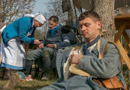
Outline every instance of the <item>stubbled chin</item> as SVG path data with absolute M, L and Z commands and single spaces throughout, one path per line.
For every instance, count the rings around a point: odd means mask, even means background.
M 88 39 L 89 35 L 90 34 L 83 34 L 83 37 L 87 37 Z
M 89 39 L 89 37 L 84 37 L 84 39 Z

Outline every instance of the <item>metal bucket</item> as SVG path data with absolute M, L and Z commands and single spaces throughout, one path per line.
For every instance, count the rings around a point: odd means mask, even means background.
M 120 14 L 125 15 L 130 15 L 130 6 L 126 6 L 128 7 L 120 7 L 119 10 Z

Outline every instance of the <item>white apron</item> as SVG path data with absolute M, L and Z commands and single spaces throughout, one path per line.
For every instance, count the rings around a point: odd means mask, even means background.
M 13 38 L 8 41 L 8 46 L 5 46 L 5 45 L 2 38 L 1 39 L 1 62 L 0 67 L 4 67 L 18 70 L 21 70 L 25 68 L 25 51 L 21 43 L 21 40 L 17 37 Z

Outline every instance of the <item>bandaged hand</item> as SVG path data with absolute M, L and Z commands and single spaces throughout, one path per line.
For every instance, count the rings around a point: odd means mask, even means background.
M 70 54 L 69 62 L 72 64 L 78 64 L 79 60 L 81 59 L 83 55 L 79 54 L 72 54 L 71 56 Z

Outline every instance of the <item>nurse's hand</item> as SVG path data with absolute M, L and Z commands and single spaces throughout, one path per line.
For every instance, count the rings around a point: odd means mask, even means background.
M 37 39 L 35 39 L 34 42 L 34 44 L 39 45 L 41 42 Z

